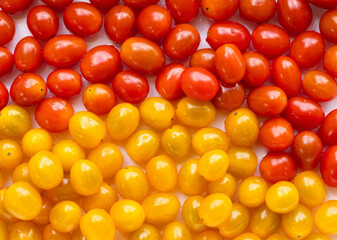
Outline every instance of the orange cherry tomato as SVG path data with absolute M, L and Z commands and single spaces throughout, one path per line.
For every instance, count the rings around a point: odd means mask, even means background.
M 0 110 L 1 110 L 8 104 L 9 98 L 9 94 L 7 89 L 5 85 L 1 82 L 0 83 Z
M 220 87 L 218 92 L 212 101 L 215 107 L 226 111 L 232 111 L 238 108 L 242 105 L 246 98 L 246 92 L 245 88 L 242 83 L 238 83 L 231 85 L 220 83 Z
M 102 9 L 104 11 L 110 10 L 112 7 L 116 6 L 119 2 L 119 0 L 90 0 L 90 3 L 97 8 Z
M 336 145 L 337 143 L 337 124 L 336 126 L 337 120 L 337 110 L 333 110 L 326 116 L 321 125 L 318 131 L 318 135 L 319 135 L 322 141 L 325 145 Z
M 50 7 L 57 8 L 63 8 L 73 2 L 73 0 L 42 0 L 42 2 L 50 6 Z
M 42 61 L 42 47 L 40 43 L 36 38 L 32 37 L 25 37 L 18 42 L 15 48 L 14 55 L 14 62 L 17 69 L 23 72 L 33 72 L 41 65 Z
M 201 9 L 205 16 L 209 17 L 215 21 L 224 21 L 231 17 L 235 14 L 239 7 L 239 0 L 200 0 L 200 5 Z
M 10 16 L 5 13 L 5 12 L 0 10 L 0 33 L 1 31 L 0 40 L 0 45 L 4 45 L 8 43 L 13 39 L 15 32 L 15 26 L 14 22 Z M 0 7 L 3 9 L 1 5 L 3 3 L 0 3 Z M 2 2 L 6 2 L 6 0 L 5 1 Z
M 9 14 L 14 14 L 14 13 L 22 11 L 26 9 L 30 6 L 33 1 L 34 0 L 4 0 L 0 1 L 0 8 L 5 12 Z
M 5 47 L 1 47 L 0 45 L 0 77 L 12 71 L 14 64 L 14 59 L 13 54 Z
M 276 1 L 274 0 L 263 0 L 259 1 L 251 0 L 241 0 L 240 3 L 239 8 L 240 16 L 250 21 L 258 23 L 266 22 L 274 16 L 276 12 Z
M 171 13 L 176 22 L 180 23 L 189 22 L 196 18 L 199 12 L 199 0 L 183 0 L 185 1 L 177 0 L 165 0 L 166 6 L 167 8 Z
M 123 0 L 124 3 L 129 6 L 135 8 L 142 8 L 146 7 L 150 5 L 156 4 L 159 0 Z
M 337 45 L 335 45 L 331 47 L 325 52 L 323 59 L 323 67 L 332 77 L 336 78 L 337 76 Z
M 337 15 L 337 10 L 335 9 L 331 9 L 323 14 L 320 19 L 319 28 L 321 33 L 326 40 L 334 44 L 337 44 L 337 33 L 336 35 L 337 27 L 337 23 L 336 19 Z
M 197 51 L 196 51 L 191 57 L 189 61 L 189 66 L 192 67 L 198 67 L 203 68 L 211 72 L 216 75 L 216 71 L 214 61 L 215 55 L 215 51 L 212 49 L 201 49 Z
M 248 87 L 253 87 L 253 88 L 261 86 L 267 81 L 270 76 L 271 72 L 271 67 L 269 62 L 267 58 L 262 55 L 262 54 L 254 52 L 248 52 L 243 54 L 243 56 L 245 63 L 246 69 L 243 81 Z

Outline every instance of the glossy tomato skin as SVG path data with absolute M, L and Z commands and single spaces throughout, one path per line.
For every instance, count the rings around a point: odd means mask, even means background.
M 325 50 L 325 43 L 323 37 L 318 33 L 314 31 L 307 31 L 300 34 L 295 38 L 291 44 L 289 51 L 289 56 L 297 63 L 299 67 L 304 68 L 308 68 L 312 67 L 318 63 L 322 58 L 324 54 Z
M 39 126 L 44 129 L 50 132 L 62 132 L 67 130 L 70 118 L 74 115 L 74 111 L 73 107 L 70 102 L 61 98 L 53 97 L 51 98 L 47 98 L 42 101 L 37 107 L 35 111 L 35 119 Z
M 259 169 L 261 175 L 265 180 L 269 182 L 274 183 L 281 181 L 291 181 L 296 175 L 297 171 L 297 167 L 295 162 L 292 156 L 289 154 L 285 152 L 268 152 L 263 158 L 260 163 Z
M 318 131 L 318 135 L 319 135 L 322 141 L 325 145 L 336 145 L 337 143 L 337 110 L 333 110 L 326 116 L 321 125 Z
M 289 49 L 290 43 L 290 39 L 287 33 L 281 28 L 275 25 L 271 24 L 263 24 L 256 27 L 253 32 L 251 37 L 254 48 L 259 52 L 268 58 L 274 58 L 283 54 Z
M 337 76 L 337 45 L 335 45 L 331 47 L 325 52 L 323 59 L 323 66 L 324 70 L 325 70 L 331 75 L 336 78 Z
M 165 2 L 167 9 L 171 12 L 172 16 L 178 23 L 182 23 L 189 22 L 196 18 L 199 12 L 199 0 L 183 0 L 185 1 L 177 0 L 165 0 Z
M 332 9 L 330 10 L 329 10 L 322 15 L 320 19 L 319 28 L 321 33 L 326 40 L 332 43 L 337 44 L 337 32 L 336 34 L 337 28 L 337 19 L 336 21 L 337 15 L 337 11 L 336 9 Z
M 321 161 L 320 168 L 321 175 L 324 181 L 328 186 L 337 188 L 337 146 L 335 145 L 333 146 L 329 147 L 324 153 L 323 157 Z
M 65 7 L 73 2 L 73 0 L 42 0 L 42 2 L 53 8 L 59 8 L 61 9 Z
M 217 94 L 216 95 L 213 99 L 212 102 L 216 108 L 227 111 L 232 111 L 240 107 L 243 103 L 246 98 L 246 92 L 245 88 L 242 83 L 237 83 L 232 85 L 228 85 L 223 83 L 220 83 L 220 87 Z
M 13 68 L 14 64 L 14 59 L 13 54 L 5 47 L 1 47 L 0 45 L 0 77 L 7 73 L 11 72 Z
M 189 61 L 189 67 L 198 67 L 203 68 L 211 72 L 216 75 L 216 71 L 214 61 L 215 55 L 215 51 L 212 49 L 204 48 L 206 49 L 201 49 L 195 52 L 191 57 Z
M 0 110 L 1 110 L 8 104 L 9 98 L 9 94 L 7 89 L 5 85 L 1 82 L 0 83 Z
M 57 15 L 54 10 L 47 6 L 43 5 L 39 5 L 32 8 L 29 12 L 27 16 L 27 24 L 30 31 L 33 35 L 35 37 L 39 39 L 44 41 L 49 40 L 49 39 L 57 34 L 59 27 L 59 19 Z
M 303 97 L 293 97 L 288 100 L 288 104 L 283 114 L 286 119 L 290 122 L 295 129 L 306 130 L 314 129 L 318 127 L 322 122 L 325 115 L 321 105 L 307 98 Z
M 149 87 L 148 80 L 142 75 L 136 72 L 127 70 L 128 71 L 122 71 L 117 74 L 113 80 L 112 83 L 113 88 L 118 97 L 122 99 L 123 101 L 131 103 L 139 103 L 143 101 L 147 96 L 149 92 Z
M 321 8 L 329 9 L 333 9 L 337 7 L 337 1 L 335 0 L 309 0 L 307 1 L 314 5 Z
M 189 24 L 179 24 L 170 30 L 165 39 L 163 47 L 165 54 L 169 57 L 176 60 L 181 60 L 185 59 L 193 54 L 197 49 L 200 43 L 200 35 L 197 29 L 193 26 Z
M 133 8 L 138 8 L 138 9 L 146 7 L 150 5 L 156 4 L 159 0 L 123 0 L 124 3 L 129 6 Z
M 271 74 L 271 67 L 269 62 L 267 58 L 262 55 L 262 54 L 254 52 L 248 52 L 243 54 L 243 56 L 245 63 L 246 69 L 245 74 L 243 80 L 246 86 L 254 88 L 262 85 L 267 81 Z
M 239 48 L 241 52 L 245 52 L 250 44 L 250 33 L 246 27 L 239 23 L 230 21 L 222 22 L 212 24 L 208 31 L 206 40 L 211 47 L 216 50 L 220 47 L 225 44 L 234 44 Z
M 5 12 L 9 14 L 14 14 L 14 13 L 22 11 L 26 9 L 30 6 L 33 1 L 34 0 L 2 0 L 0 3 L 0 8 Z
M 0 10 L 0 33 L 1 31 L 0 40 L 0 45 L 4 45 L 8 43 L 13 39 L 15 32 L 15 26 L 14 22 L 10 16 L 5 13 L 5 12 Z
M 14 55 L 14 62 L 17 69 L 23 72 L 33 72 L 41 65 L 42 61 L 42 47 L 40 43 L 36 38 L 32 37 L 25 37 L 18 42 L 15 48 Z
M 235 14 L 239 7 L 239 0 L 200 0 L 200 5 L 201 9 L 205 16 L 209 17 L 215 21 L 224 21 L 231 17 Z
M 241 2 L 240 0 L 239 10 L 241 17 L 253 22 L 260 23 L 266 22 L 274 16 L 276 12 L 276 1 L 274 0 L 267 0 L 257 1 L 259 2 L 252 0 L 242 0 Z
M 119 0 L 90 0 L 90 3 L 97 8 L 104 10 L 102 11 L 107 11 L 111 9 L 112 7 L 116 6 L 119 2 Z

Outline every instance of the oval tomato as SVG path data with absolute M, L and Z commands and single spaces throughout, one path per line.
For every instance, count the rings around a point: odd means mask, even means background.
M 323 59 L 323 66 L 324 70 L 325 70 L 334 77 L 336 78 L 337 76 L 337 45 L 335 45 L 331 47 L 325 52 Z
M 72 0 L 42 0 L 42 2 L 50 6 L 50 7 L 57 8 L 63 8 L 67 6 L 68 5 L 74 1 Z
M 15 48 L 14 55 L 14 62 L 17 69 L 23 72 L 33 72 L 41 65 L 42 61 L 42 47 L 40 43 L 36 38 L 32 37 L 25 37 L 18 42 Z
M 333 110 L 326 116 L 321 125 L 318 131 L 318 133 L 322 141 L 325 145 L 336 145 L 337 143 L 337 110 Z
M 209 17 L 215 21 L 224 21 L 231 17 L 235 14 L 239 7 L 239 0 L 201 0 L 200 5 L 201 9 L 205 16 Z
M 189 66 L 192 67 L 198 67 L 203 68 L 213 73 L 214 74 L 216 74 L 215 63 L 214 65 L 215 51 L 212 49 L 201 49 L 197 51 L 191 56 L 191 57 L 189 61 Z
M 135 8 L 142 8 L 146 7 L 150 5 L 156 4 L 159 0 L 123 0 L 124 3 L 129 6 Z
M 243 54 L 243 56 L 245 63 L 246 69 L 243 81 L 248 87 L 254 87 L 252 88 L 258 87 L 262 85 L 267 81 L 270 76 L 271 72 L 271 67 L 269 62 L 268 59 L 261 54 L 253 52 L 248 52 Z
M 177 0 L 165 0 L 165 2 L 167 9 L 171 12 L 172 16 L 177 22 L 182 23 L 191 21 L 196 18 L 199 12 L 199 0 L 183 0 L 185 1 Z
M 337 19 L 336 21 L 337 15 L 337 10 L 335 9 L 333 9 L 326 12 L 321 16 L 319 26 L 320 31 L 324 38 L 328 41 L 332 43 L 337 44 L 337 33 L 336 35 L 337 27 Z
M 12 71 L 14 64 L 14 59 L 13 54 L 5 47 L 1 47 L 0 45 L 0 77 Z
M 116 6 L 119 2 L 119 0 L 90 0 L 90 3 L 97 8 L 102 9 L 104 11 L 110 10 L 112 7 Z
M 242 105 L 245 100 L 246 96 L 246 92 L 245 88 L 242 83 L 238 83 L 231 85 L 220 83 L 220 87 L 217 94 L 216 95 L 211 102 L 215 105 L 214 106 L 220 109 L 227 111 L 232 111 L 238 108 Z
M 13 39 L 15 32 L 15 26 L 14 22 L 11 17 L 4 12 L 0 10 L 0 33 L 1 31 L 0 38 L 0 45 L 4 45 L 8 43 Z
M 328 186 L 336 188 L 337 186 L 337 146 L 335 145 L 330 147 L 324 152 L 324 154 L 320 164 L 320 170 L 322 178 L 324 181 Z
M 0 83 L 0 110 L 1 110 L 8 104 L 9 98 L 9 94 L 7 89 L 5 85 L 1 82 Z
M 3 0 L 1 1 L 0 2 L 0 8 L 5 12 L 10 14 L 14 14 L 14 13 L 22 11 L 26 9 L 32 4 L 33 0 Z
M 239 9 L 241 17 L 242 17 L 250 21 L 258 23 L 266 22 L 274 16 L 276 12 L 276 1 L 274 0 L 262 0 L 258 1 L 252 0 L 241 0 L 240 2 Z

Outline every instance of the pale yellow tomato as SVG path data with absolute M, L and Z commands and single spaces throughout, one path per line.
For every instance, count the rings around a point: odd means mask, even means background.
M 237 184 L 235 179 L 231 174 L 227 173 L 223 176 L 223 177 L 218 180 L 214 181 L 210 181 L 208 184 L 208 194 L 218 193 L 222 193 L 227 195 L 228 196 L 232 199 L 235 195 L 237 187 Z
M 31 119 L 28 112 L 23 108 L 17 105 L 8 105 L 1 110 L 0 115 L 0 134 L 11 138 L 17 138 L 21 137 L 30 129 L 32 124 Z
M 323 203 L 317 210 L 314 217 L 314 223 L 316 227 L 321 233 L 329 235 L 337 234 L 337 200 L 330 200 L 328 201 Z
M 27 157 L 31 157 L 35 155 L 37 153 L 44 150 L 49 152 L 52 148 L 53 142 L 53 140 L 51 136 L 47 131 L 43 129 L 38 128 L 36 129 L 32 129 L 25 133 L 23 137 L 21 142 L 22 144 L 22 148 L 23 152 Z
M 21 146 L 15 141 L 10 139 L 4 139 L 0 141 L 0 168 L 4 169 L 9 170 L 15 169 L 22 161 L 22 157 L 23 157 Z
M 223 177 L 226 173 L 228 168 L 229 163 L 229 159 L 226 153 L 222 150 L 221 150 L 215 149 L 217 150 L 212 150 L 204 154 L 200 159 L 198 163 L 198 170 L 199 174 L 209 181 L 214 181 L 218 180 Z
M 235 177 L 242 178 L 246 178 L 254 175 L 254 174 L 256 170 L 258 161 L 257 157 L 255 153 L 252 149 L 248 148 L 238 147 L 233 147 L 233 148 L 228 149 L 227 154 L 229 158 L 229 166 L 228 171 Z
M 253 177 L 249 177 L 242 182 L 239 186 L 238 191 L 238 196 L 239 200 L 244 206 L 249 207 L 257 207 L 264 203 L 269 186 L 268 182 L 263 179 L 263 178 L 255 176 L 251 176 Z
M 182 207 L 182 209 L 181 214 L 185 223 L 185 224 L 191 231 L 196 232 L 200 232 L 206 229 L 207 227 L 208 226 L 204 225 L 200 219 L 199 214 L 199 209 L 200 205 L 204 198 L 203 197 L 199 195 L 200 196 L 191 196 L 186 199 Z
M 175 158 L 180 159 L 184 157 L 190 152 L 191 140 L 191 136 L 187 128 L 181 125 L 174 125 L 164 131 L 161 135 L 161 146 L 165 153 L 171 157 Z
M 205 128 L 199 129 L 193 136 L 192 140 L 192 144 L 193 148 L 196 152 L 198 155 L 202 155 L 211 150 L 218 149 L 225 151 L 227 151 L 229 144 L 229 142 L 227 134 L 221 130 L 217 128 L 211 127 L 207 127 Z

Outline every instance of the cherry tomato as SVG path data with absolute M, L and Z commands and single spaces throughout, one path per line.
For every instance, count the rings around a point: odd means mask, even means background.
M 60 68 L 66 67 L 70 67 L 76 64 L 80 60 L 87 50 L 86 42 L 82 38 L 72 35 L 57 35 L 49 40 L 46 44 L 44 48 L 43 56 L 46 63 L 55 67 Z
M 337 124 L 336 126 L 337 120 L 337 110 L 333 110 L 326 116 L 321 125 L 318 131 L 318 135 L 319 135 L 322 141 L 325 145 L 336 145 L 337 143 Z
M 1 82 L 0 83 L 0 110 L 1 110 L 8 104 L 9 98 L 9 94 L 7 89 L 5 85 Z
M 114 46 L 110 45 L 100 45 L 102 46 L 97 46 L 88 51 L 82 58 L 80 67 L 82 74 L 86 80 L 94 83 L 105 82 L 112 79 L 121 69 L 121 61 L 119 52 Z
M 317 128 L 323 121 L 325 115 L 321 105 L 307 98 L 303 97 L 293 97 L 288 100 L 288 104 L 284 112 L 285 118 L 292 124 L 295 129 L 305 129 L 305 130 Z
M 165 57 L 163 52 L 159 45 L 152 41 L 142 37 L 133 37 L 126 40 L 123 44 L 120 53 L 121 58 L 124 64 L 133 70 L 142 73 L 151 73 L 158 72 L 165 64 Z
M 336 35 L 337 27 L 337 19 L 336 21 L 337 14 L 337 10 L 335 9 L 331 9 L 323 14 L 320 19 L 319 28 L 321 33 L 326 40 L 332 43 L 337 44 L 337 33 Z
M 309 0 L 307 1 L 314 5 L 320 8 L 333 9 L 337 7 L 337 1 L 335 0 Z
M 206 40 L 211 47 L 216 50 L 220 47 L 225 44 L 234 44 L 239 48 L 241 52 L 245 52 L 250 44 L 250 34 L 247 28 L 241 24 L 236 22 L 228 21 L 222 22 L 212 24 L 208 31 Z M 220 0 L 219 2 L 223 4 Z
M 13 54 L 5 47 L 1 47 L 0 45 L 0 77 L 3 75 L 12 71 L 14 64 L 14 59 Z
M 35 111 L 35 119 L 38 124 L 43 128 L 50 132 L 61 132 L 67 130 L 70 118 L 74 115 L 74 110 L 70 102 L 66 100 L 55 97 L 47 98 L 42 101 L 37 107 Z
M 239 7 L 239 0 L 200 0 L 200 5 L 201 9 L 205 16 L 209 17 L 215 21 L 224 21 L 231 17 L 235 14 Z
M 106 14 L 104 25 L 105 31 L 108 37 L 112 40 L 118 43 L 122 43 L 123 42 L 130 37 L 134 35 L 134 33 L 136 25 L 136 18 L 135 14 L 132 9 L 124 5 L 118 5 L 114 7 Z
M 124 3 L 129 6 L 135 8 L 144 8 L 150 5 L 156 4 L 159 0 L 123 0 Z
M 59 27 L 59 20 L 58 16 L 54 11 L 54 10 L 47 6 L 43 5 L 39 5 L 34 7 L 29 11 L 29 12 L 27 16 L 27 24 L 30 31 L 33 35 L 35 37 L 41 40 L 49 40 L 49 39 L 57 34 Z
M 102 9 L 104 11 L 110 10 L 112 7 L 116 6 L 119 2 L 119 0 L 90 0 L 90 3 L 97 8 Z
M 189 66 L 192 67 L 198 67 L 203 68 L 213 73 L 214 74 L 216 74 L 216 71 L 214 61 L 215 55 L 215 51 L 212 49 L 204 48 L 206 49 L 201 49 L 195 52 L 191 57 L 189 61 Z
M 126 102 L 135 103 L 139 103 L 143 101 L 147 96 L 149 92 L 149 87 L 148 80 L 142 75 L 133 71 L 128 70 L 126 71 L 122 71 L 117 74 L 113 80 L 112 85 L 114 90 L 119 98 Z
M 14 55 L 14 62 L 17 69 L 23 72 L 33 72 L 41 65 L 42 61 L 42 47 L 40 43 L 36 38 L 32 37 L 25 37 L 18 42 L 15 48 Z
M 335 223 L 337 218 L 336 209 L 337 205 L 337 201 L 335 200 L 329 200 L 322 204 L 317 210 L 314 217 L 314 223 L 317 229 L 322 233 L 328 235 L 335 235 L 337 232 L 337 228 Z
M 216 108 L 217 108 L 228 111 L 232 111 L 238 108 L 242 105 L 246 98 L 246 91 L 242 83 L 237 83 L 233 85 L 229 85 L 221 83 L 218 92 L 212 101 Z
M 289 56 L 297 63 L 299 67 L 304 68 L 308 68 L 312 67 L 318 63 L 322 58 L 324 54 L 325 50 L 325 43 L 323 37 L 318 33 L 314 31 L 307 31 L 300 34 L 295 38 L 291 44 L 289 51 Z
M 177 0 L 165 0 L 165 3 L 167 8 L 171 13 L 176 22 L 181 23 L 185 22 L 189 22 L 196 18 L 199 12 L 199 1 L 197 0 L 183 0 L 185 1 Z
M 244 74 L 243 82 L 249 87 L 253 87 L 253 88 L 261 86 L 267 81 L 271 73 L 271 67 L 269 62 L 268 59 L 261 54 L 254 52 L 248 52 L 243 54 L 243 56 L 246 68 L 245 75 Z
M 284 30 L 278 26 L 271 24 L 263 24 L 256 27 L 253 32 L 251 36 L 252 42 L 255 49 L 262 54 L 268 58 L 274 58 L 283 54 L 289 49 L 290 43 L 290 39 L 288 35 L 285 30 Z
M 30 6 L 33 1 L 34 0 L 2 0 L 0 3 L 0 8 L 5 12 L 9 14 L 14 14 L 14 13 L 22 11 L 26 9 Z
M 193 54 L 197 49 L 200 43 L 200 35 L 197 29 L 193 26 L 189 24 L 179 24 L 170 30 L 165 39 L 163 47 L 165 54 L 172 59 L 181 60 L 185 59 Z
M 217 73 L 220 79 L 223 83 L 229 84 L 233 84 L 238 82 L 243 79 L 245 72 L 245 63 L 242 55 L 239 49 L 239 48 L 232 44 L 224 44 L 224 45 L 217 49 L 215 55 L 215 65 Z
M 259 2 L 252 0 L 242 0 L 241 2 L 240 0 L 239 10 L 241 17 L 242 17 L 250 21 L 258 23 L 266 22 L 274 16 L 276 12 L 276 1 L 274 0 L 267 0 L 257 1 Z
M 280 56 L 273 61 L 272 66 L 272 77 L 274 82 L 276 86 L 280 87 L 286 93 L 288 97 L 292 97 L 297 95 L 301 90 L 302 86 L 302 82 L 301 73 L 299 68 L 295 61 L 290 58 L 286 56 Z
M 337 76 L 337 45 L 335 45 L 331 47 L 325 52 L 323 59 L 323 67 L 331 76 L 336 78 Z
M 253 110 L 256 114 L 267 117 L 278 115 L 284 111 L 288 103 L 287 97 L 285 93 L 281 88 L 273 86 L 263 86 L 257 88 L 253 90 L 248 94 L 247 101 L 249 108 Z
M 63 8 L 68 5 L 72 3 L 74 1 L 72 0 L 43 0 L 41 1 L 53 8 Z
M 337 146 L 335 145 L 330 147 L 324 152 L 323 157 L 320 164 L 320 169 L 321 175 L 324 181 L 328 186 L 337 188 Z
M 4 45 L 8 43 L 13 39 L 15 32 L 15 26 L 14 22 L 11 17 L 4 12 L 0 10 L 0 33 L 1 31 L 0 40 L 0 45 Z

